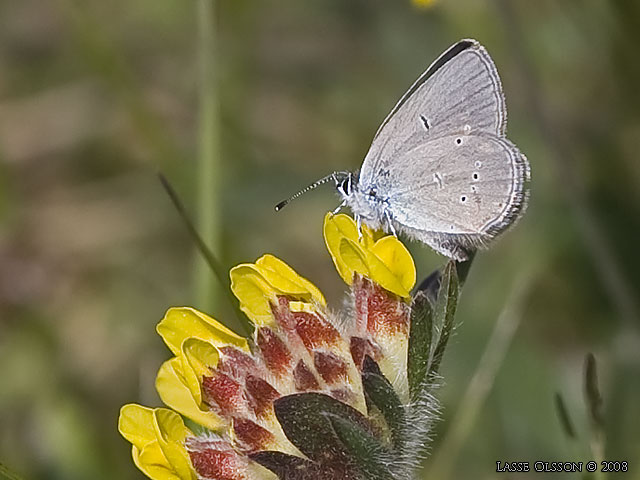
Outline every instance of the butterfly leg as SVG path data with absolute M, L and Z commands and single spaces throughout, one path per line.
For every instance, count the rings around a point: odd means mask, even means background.
M 332 211 L 332 215 L 334 215 L 338 213 L 342 208 L 346 206 L 346 200 L 344 200 Z
M 389 230 L 395 238 L 396 236 L 397 238 L 397 234 L 392 222 L 389 210 L 385 209 L 384 213 L 387 221 L 387 225 Z
M 362 223 L 360 215 L 355 215 L 357 227 L 358 235 L 358 239 L 361 240 L 362 240 L 363 237 L 362 232 Z

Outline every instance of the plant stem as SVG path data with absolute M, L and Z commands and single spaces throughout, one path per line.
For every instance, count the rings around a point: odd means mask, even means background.
M 200 234 L 209 248 L 220 259 L 220 234 L 219 227 L 220 221 L 219 194 L 221 171 L 221 165 L 219 151 L 219 128 L 217 86 L 215 63 L 216 59 L 215 24 L 215 0 L 197 0 L 199 72 L 199 144 L 197 178 L 198 223 Z M 195 261 L 195 290 L 196 304 L 205 311 L 212 312 L 217 302 L 211 272 L 205 260 L 198 255 Z
M 235 314 L 236 320 L 235 324 L 241 328 L 240 332 L 249 338 L 253 331 L 253 325 L 243 313 L 238 308 L 236 298 L 231 294 L 230 280 L 226 270 L 220 263 L 204 242 L 198 231 L 190 218 L 179 197 L 169 182 L 164 175 L 160 173 L 159 176 L 160 181 L 177 211 L 184 223 L 190 236 L 194 242 L 198 251 L 206 262 L 209 269 L 214 274 L 218 281 L 222 292 L 229 302 L 229 305 Z M 235 331 L 234 324 L 229 320 L 225 325 Z

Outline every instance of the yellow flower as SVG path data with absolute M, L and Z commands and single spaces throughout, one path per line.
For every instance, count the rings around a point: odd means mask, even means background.
M 216 368 L 219 357 L 218 351 L 210 344 L 195 338 L 190 338 L 183 343 L 182 354 L 167 361 L 161 366 L 156 379 L 156 388 L 164 403 L 200 425 L 212 430 L 216 430 L 225 426 L 225 422 L 204 403 L 202 391 L 202 378 L 211 372 L 210 368 Z
M 175 307 L 168 310 L 156 329 L 172 352 L 177 355 L 161 366 L 156 379 L 156 388 L 164 403 L 192 420 L 209 429 L 215 430 L 225 425 L 219 416 L 204 404 L 202 396 L 201 378 L 217 366 L 219 355 L 217 347 L 232 345 L 244 351 L 250 352 L 245 338 L 239 336 L 214 319 L 203 313 L 188 307 Z
M 415 7 L 423 9 L 427 9 L 435 5 L 436 1 L 437 0 L 411 0 L 412 3 Z
M 327 214 L 324 221 L 324 236 L 326 245 L 340 275 L 347 284 L 352 284 L 355 272 L 370 279 L 387 290 L 405 298 L 410 298 L 410 291 L 416 283 L 416 271 L 412 257 L 404 245 L 394 236 L 390 235 L 382 237 L 365 226 L 362 227 L 362 235 L 359 234 L 355 221 L 349 216 L 341 214 L 337 215 Z
M 132 454 L 135 465 L 148 476 L 156 480 L 191 480 L 197 478 L 185 446 L 186 437 L 193 435 L 186 427 L 178 414 L 170 410 L 162 408 L 153 409 L 134 404 L 128 404 L 121 408 L 118 427 L 121 434 L 132 443 Z
M 312 309 L 316 306 L 323 308 L 326 306 L 326 301 L 320 291 L 310 282 L 296 273 L 290 266 L 272 255 L 264 255 L 253 264 L 241 264 L 231 269 L 230 273 L 231 281 L 231 288 L 234 294 L 240 301 L 240 309 L 257 325 L 264 325 L 271 324 L 273 319 L 272 304 L 276 299 L 278 295 L 284 295 L 299 301 Z
M 217 346 L 229 344 L 236 346 L 248 352 L 248 345 L 246 339 L 236 334 L 214 319 L 203 313 L 190 307 L 173 307 L 168 310 L 163 319 L 156 328 L 157 332 L 163 339 L 171 351 L 176 355 L 180 354 L 182 347 L 182 342 L 189 337 L 195 337 Z
M 254 263 L 245 263 L 230 269 L 231 288 L 243 311 L 256 326 L 251 341 L 239 336 L 208 315 L 188 307 L 170 308 L 156 329 L 174 356 L 160 367 L 156 380 L 156 388 L 163 402 L 172 409 L 152 409 L 131 404 L 121 408 L 119 431 L 131 443 L 134 462 L 149 477 L 155 480 L 209 478 L 224 480 L 272 480 L 283 462 L 291 462 L 292 468 L 314 468 L 321 477 L 342 478 L 346 474 L 335 461 L 322 457 L 309 460 L 308 440 L 302 441 L 296 435 L 307 435 L 303 429 L 295 433 L 299 421 L 283 401 L 289 399 L 339 403 L 354 418 L 366 418 L 368 410 L 363 387 L 363 369 L 368 357 L 375 361 L 402 399 L 407 399 L 406 361 L 408 338 L 410 291 L 415 283 L 415 266 L 408 251 L 397 238 L 376 233 L 365 227 L 360 237 L 353 219 L 344 215 L 328 215 L 324 222 L 324 238 L 338 272 L 352 290 L 349 322 L 328 312 L 325 298 L 318 289 L 284 262 L 271 255 L 264 255 Z M 185 427 L 179 413 L 200 427 L 196 435 Z M 288 415 L 295 419 L 287 424 Z
M 406 369 L 408 346 L 409 309 L 406 303 L 395 301 L 394 297 L 386 292 L 402 297 L 405 302 L 411 298 L 410 291 L 416 283 L 416 270 L 412 257 L 404 245 L 394 236 L 371 231 L 366 225 L 362 225 L 362 232 L 359 232 L 355 221 L 349 216 L 342 214 L 334 215 L 329 213 L 325 217 L 323 231 L 326 245 L 340 275 L 347 284 L 351 285 L 355 300 L 355 322 L 359 338 L 366 338 L 367 333 L 380 352 L 376 359 L 381 369 L 391 380 L 398 393 L 405 399 L 408 394 L 408 383 L 405 375 L 397 375 Z

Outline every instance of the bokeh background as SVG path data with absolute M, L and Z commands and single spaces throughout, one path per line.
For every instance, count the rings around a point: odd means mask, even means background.
M 501 74 L 509 110 L 509 137 L 530 157 L 533 175 L 530 209 L 518 226 L 476 259 L 461 300 L 457 328 L 443 364 L 442 413 L 423 478 L 519 478 L 496 470 L 496 461 L 590 460 L 593 437 L 583 395 L 584 357 L 589 351 L 596 355 L 605 422 L 605 458 L 630 462 L 626 478 L 640 478 L 640 160 L 640 63 L 638 59 L 639 1 L 563 0 L 510 1 L 440 0 L 427 9 L 403 0 L 260 0 L 215 0 L 215 29 L 203 31 L 203 2 L 176 0 L 0 0 L 0 462 L 29 479 L 139 479 L 127 444 L 115 430 L 119 407 L 126 402 L 160 405 L 152 384 L 158 367 L 170 355 L 153 329 L 169 306 L 194 305 L 237 327 L 217 283 L 197 273 L 197 252 L 155 174 L 160 170 L 170 179 L 194 218 L 199 218 L 225 268 L 268 252 L 278 255 L 318 285 L 337 308 L 345 289 L 324 249 L 321 233 L 322 216 L 338 204 L 330 186 L 310 193 L 276 215 L 273 204 L 334 169 L 358 169 L 379 123 L 404 91 L 443 50 L 461 38 L 476 37 L 488 48 Z M 444 258 L 412 243 L 420 278 L 442 264 Z M 559 391 L 575 424 L 577 439 L 564 435 L 553 404 Z M 216 82 L 203 88 L 203 62 L 212 69 Z M 537 474 L 539 478 L 567 478 L 566 474 Z

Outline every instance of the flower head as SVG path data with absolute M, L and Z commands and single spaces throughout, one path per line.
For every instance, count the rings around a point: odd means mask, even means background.
M 294 479 L 357 479 L 378 468 L 374 463 L 398 464 L 389 478 L 407 478 L 411 462 L 405 453 L 394 451 L 407 442 L 412 406 L 418 405 L 412 384 L 425 384 L 426 374 L 415 374 L 431 356 L 431 345 L 414 366 L 408 361 L 410 348 L 410 323 L 417 307 L 410 296 L 416 277 L 414 262 L 404 245 L 394 236 L 384 236 L 365 227 L 360 233 L 350 216 L 327 214 L 324 223 L 324 240 L 340 276 L 352 290 L 345 311 L 332 315 L 320 290 L 278 258 L 266 254 L 253 263 L 240 264 L 230 271 L 231 288 L 242 310 L 256 327 L 250 340 L 239 336 L 208 315 L 188 307 L 170 308 L 156 328 L 173 355 L 159 370 L 155 384 L 162 400 L 171 409 L 153 409 L 133 404 L 125 405 L 120 412 L 119 431 L 132 445 L 133 462 L 152 479 L 197 479 L 245 480 L 281 478 Z M 186 428 L 182 416 L 192 421 L 193 429 Z M 427 422 L 423 407 L 419 423 Z

